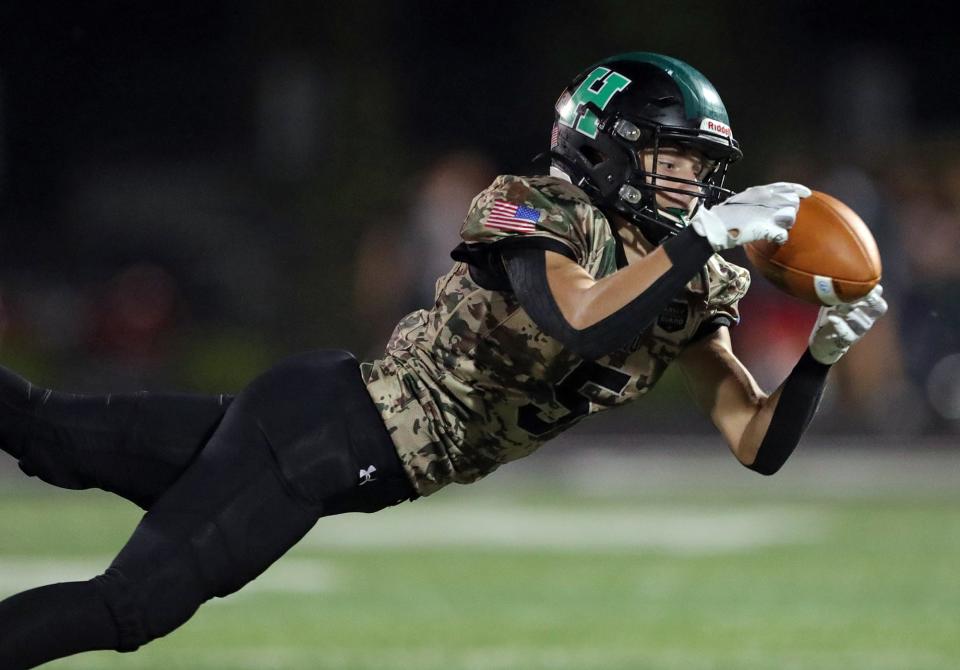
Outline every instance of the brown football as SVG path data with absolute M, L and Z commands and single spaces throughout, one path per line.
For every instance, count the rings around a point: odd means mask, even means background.
M 814 191 L 812 195 L 801 200 L 795 224 L 790 231 L 788 240 L 782 247 L 766 240 L 745 244 L 745 251 L 751 263 L 761 274 L 785 292 L 807 302 L 819 305 L 853 301 L 866 295 L 881 279 L 881 261 L 877 245 L 869 229 L 858 215 L 844 203 L 825 193 Z

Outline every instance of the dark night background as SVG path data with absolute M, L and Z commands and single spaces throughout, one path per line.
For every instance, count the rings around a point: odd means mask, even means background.
M 837 194 L 855 207 L 876 232 L 886 263 L 884 284 L 893 305 L 886 334 L 878 334 L 838 377 L 837 392 L 857 405 L 857 429 L 954 433 L 960 416 L 960 336 L 955 265 L 900 250 L 936 220 L 932 248 L 960 251 L 959 52 L 944 20 L 947 3 L 784 2 L 349 2 L 243 2 L 6 2 L 0 10 L 0 293 L 3 301 L 3 363 L 47 383 L 81 390 L 152 385 L 233 391 L 277 357 L 306 348 L 339 346 L 367 357 L 377 355 L 397 317 L 422 304 L 427 291 L 412 284 L 420 258 L 418 218 L 437 178 L 542 171 L 529 160 L 547 146 L 555 98 L 571 78 L 598 58 L 635 49 L 679 56 L 705 73 L 720 91 L 746 158 L 731 173 L 733 187 L 791 179 Z M 775 294 L 757 278 L 737 343 L 760 379 L 777 381 L 802 348 L 813 314 Z M 779 357 L 750 355 L 762 333 L 786 333 Z M 684 426 L 685 410 L 674 409 L 675 382 L 667 379 L 662 404 Z M 454 233 L 470 198 L 447 207 Z M 830 417 L 829 403 L 822 429 L 844 429 Z M 470 168 L 448 171 L 452 157 Z M 890 415 L 893 406 L 912 420 Z

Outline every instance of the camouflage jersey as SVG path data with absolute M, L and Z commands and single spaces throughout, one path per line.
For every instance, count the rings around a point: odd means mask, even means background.
M 452 254 L 456 262 L 448 273 L 437 281 L 434 305 L 407 315 L 397 326 L 381 359 L 363 365 L 364 379 L 390 433 L 409 476 L 420 495 L 429 495 L 450 482 L 469 483 L 486 475 L 504 463 L 525 456 L 584 417 L 635 400 L 647 392 L 703 325 L 732 324 L 739 320 L 737 305 L 749 286 L 749 273 L 715 255 L 649 328 L 641 332 L 626 346 L 596 360 L 585 360 L 542 331 L 519 304 L 508 284 L 498 252 L 509 246 L 537 247 L 566 254 L 598 280 L 618 270 L 617 240 L 608 221 L 580 189 L 558 178 L 501 176 L 473 200 L 460 232 L 464 242 Z

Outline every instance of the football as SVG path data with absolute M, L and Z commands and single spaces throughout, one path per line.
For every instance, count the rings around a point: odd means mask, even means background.
M 801 200 L 795 224 L 790 231 L 788 241 L 781 246 L 767 241 L 758 241 L 745 245 L 745 251 L 752 265 L 766 278 L 783 291 L 804 301 L 818 305 L 831 305 L 854 301 L 866 295 L 881 279 L 881 262 L 878 247 L 868 227 L 854 211 L 842 202 L 822 192 L 814 191 L 811 196 Z

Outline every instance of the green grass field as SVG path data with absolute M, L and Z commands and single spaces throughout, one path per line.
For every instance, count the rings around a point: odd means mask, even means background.
M 354 515 L 322 520 L 306 540 L 242 593 L 206 605 L 185 627 L 133 654 L 95 653 L 51 663 L 50 669 L 349 669 L 354 670 L 817 669 L 956 669 L 960 661 L 960 454 L 852 454 L 840 460 L 817 451 L 798 455 L 783 473 L 767 480 L 741 469 L 727 457 L 674 458 L 661 453 L 614 460 L 586 455 L 581 461 L 529 459 L 475 486 L 461 487 L 371 516 Z M 102 569 L 140 516 L 131 505 L 96 492 L 60 492 L 29 482 L 8 469 L 0 477 L 0 597 L 45 582 L 88 577 Z

